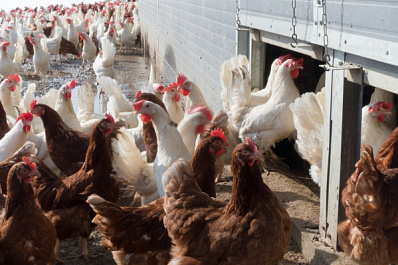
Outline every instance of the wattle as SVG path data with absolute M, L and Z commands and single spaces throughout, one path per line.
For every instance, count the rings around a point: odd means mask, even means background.
M 385 114 L 382 114 L 377 117 L 377 118 L 380 122 L 384 122 L 385 118 Z
M 25 178 L 22 180 L 26 183 L 31 183 L 33 180 L 33 176 L 30 177 L 26 178 Z
M 297 68 L 291 71 L 291 76 L 294 80 L 295 79 L 297 78 L 299 74 L 299 70 Z
M 190 92 L 188 89 L 181 89 L 181 94 L 185 95 L 183 96 L 188 96 Z
M 141 119 L 144 124 L 148 123 L 151 119 L 151 117 L 147 114 L 141 114 L 140 119 L 141 117 Z
M 180 95 L 179 94 L 175 94 L 177 95 L 173 96 L 173 99 L 175 102 L 179 102 L 180 100 Z
M 16 88 L 15 86 L 11 86 L 10 89 L 11 92 L 13 92 L 17 89 Z

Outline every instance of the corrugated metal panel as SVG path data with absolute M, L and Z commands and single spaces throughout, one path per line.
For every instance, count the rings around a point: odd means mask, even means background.
M 391 65 L 398 66 L 398 28 L 396 20 L 396 15 L 398 12 L 398 1 L 366 1 L 342 0 L 340 1 L 326 1 L 327 5 L 328 34 L 329 44 L 330 48 L 386 63 Z M 256 0 L 241 1 L 241 16 L 242 25 L 285 36 L 292 36 L 292 1 L 288 0 L 270 0 L 268 1 Z M 323 46 L 323 28 L 319 22 L 322 17 L 322 7 L 314 0 L 302 1 L 296 0 L 296 7 L 297 25 L 296 32 L 300 40 Z

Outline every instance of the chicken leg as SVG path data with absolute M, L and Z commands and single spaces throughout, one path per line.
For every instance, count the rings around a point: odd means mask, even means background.
M 83 250 L 81 256 L 83 256 L 88 262 L 89 260 L 89 258 L 95 258 L 95 256 L 94 255 L 90 255 L 88 251 L 87 242 L 87 238 L 82 237 L 81 240 L 82 238 L 82 248 Z
M 54 252 L 56 260 L 58 263 L 62 263 L 62 264 L 66 262 L 58 257 L 60 245 L 60 241 L 57 237 L 56 243 L 54 248 Z

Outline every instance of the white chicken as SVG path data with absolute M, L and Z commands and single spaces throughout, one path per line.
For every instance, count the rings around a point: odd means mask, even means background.
M 119 36 L 118 41 L 118 42 L 120 46 L 120 51 L 122 51 L 122 49 L 127 49 L 132 47 L 135 43 L 136 37 L 138 37 L 131 32 L 126 24 L 122 22 L 120 22 L 120 26 L 123 28 L 118 32 L 117 32 Z
M 66 39 L 74 44 L 77 49 L 79 42 L 79 37 L 78 32 L 75 27 L 73 21 L 69 18 L 66 19 L 66 20 L 69 26 L 68 28 L 67 35 L 66 34 L 67 38 Z
M 96 58 L 97 48 L 93 41 L 92 40 L 86 32 L 79 33 L 79 35 L 83 41 L 83 45 L 82 52 L 81 56 L 83 60 L 82 61 L 82 66 L 84 69 L 84 61 L 87 60 L 87 64 L 89 65 L 89 69 L 91 69 L 91 62 Z
M 133 136 L 129 133 L 128 133 L 126 128 L 121 128 L 117 139 L 112 139 L 112 150 L 116 150 L 113 154 L 112 166 L 116 173 L 117 178 L 123 182 L 127 183 L 127 189 L 138 193 L 141 198 L 141 204 L 144 205 L 160 197 L 157 188 L 156 181 L 153 170 L 153 164 L 147 164 L 146 159 L 142 157 L 135 143 Z
M 45 76 L 49 70 L 50 68 L 50 63 L 51 59 L 50 54 L 49 52 L 45 52 L 42 47 L 40 41 L 38 41 L 33 37 L 29 36 L 29 39 L 34 49 L 33 61 L 34 65 L 35 73 L 41 75 L 42 80 L 44 80 Z
M 229 102 L 233 104 L 229 115 L 236 129 L 239 129 L 239 138 L 244 139 L 249 136 L 259 147 L 259 150 L 263 153 L 270 150 L 273 145 L 287 137 L 295 130 L 292 113 L 288 107 L 290 103 L 300 96 L 299 92 L 292 79 L 297 77 L 299 73 L 297 68 L 302 68 L 303 59 L 289 59 L 282 64 L 279 68 L 275 78 L 271 96 L 267 103 L 251 108 L 246 97 L 250 97 L 250 90 L 251 84 L 249 71 L 244 65 L 238 68 L 228 70 L 232 73 L 232 80 L 226 80 L 221 77 L 223 87 L 228 86 L 232 86 L 227 90 L 235 92 L 229 98 Z
M 185 116 L 178 125 L 177 129 L 182 137 L 183 141 L 189 152 L 192 157 L 196 148 L 197 140 L 197 136 L 203 132 L 205 128 L 206 124 L 207 124 L 212 120 L 213 116 L 211 111 L 207 106 L 199 105 L 194 105 L 187 111 L 188 115 Z
M 133 128 L 138 125 L 138 121 L 136 116 L 132 110 L 130 103 L 125 96 L 115 80 L 109 77 L 99 77 L 97 80 L 101 88 L 106 94 L 109 99 L 111 96 L 115 96 L 120 114 L 120 118 L 124 120 L 127 128 Z
M 395 128 L 397 127 L 396 117 L 397 117 L 396 111 L 396 107 L 394 98 L 394 94 L 386 90 L 379 88 L 375 88 L 375 89 L 371 96 L 370 103 L 383 102 L 388 102 L 391 104 L 390 115 L 386 116 L 385 120 L 384 122 L 388 124 L 390 128 L 394 129 Z
M 156 156 L 153 167 L 155 177 L 158 191 L 160 197 L 164 196 L 164 191 L 161 178 L 165 170 L 176 160 L 182 157 L 189 161 L 191 160 L 191 156 L 187 148 L 183 142 L 183 139 L 167 113 L 162 107 L 149 101 L 143 100 L 133 103 L 134 110 L 141 115 L 140 117 L 143 122 L 146 123 L 152 120 L 156 134 L 158 147 Z
M 23 146 L 26 141 L 31 127 L 31 123 L 33 119 L 33 114 L 27 112 L 23 113 L 17 118 L 15 126 L 11 128 L 11 130 L 5 134 L 3 138 L 0 141 L 0 161 L 3 161 L 16 152 L 19 148 Z
M 162 100 L 172 120 L 173 121 L 178 124 L 184 117 L 184 111 L 180 103 L 180 93 L 178 89 L 173 86 L 169 86 L 163 90 L 163 100 Z
M 95 73 L 97 77 L 97 79 L 102 76 L 106 76 L 112 78 L 114 78 L 115 74 L 114 67 L 114 62 L 115 52 L 116 54 L 115 46 L 108 40 L 106 39 L 101 42 L 102 48 L 102 52 L 98 53 L 98 54 L 93 64 L 93 68 Z
M 94 110 L 94 97 L 92 89 L 90 83 L 86 83 L 79 87 L 78 94 L 78 108 L 79 110 L 77 116 L 80 123 L 81 128 L 82 128 L 81 132 L 91 133 L 96 122 L 103 118 L 103 114 L 95 113 Z
M 109 23 L 109 26 L 108 31 L 104 33 L 104 36 L 99 39 L 101 43 L 102 46 L 102 44 L 106 39 L 114 45 L 116 45 L 117 41 L 117 33 L 114 28 L 115 27 L 110 24 L 112 23 Z
M 386 114 L 391 114 L 392 103 L 386 102 L 380 102 L 372 103 L 362 108 L 361 138 L 361 145 L 366 144 L 372 146 L 375 157 L 376 156 L 382 144 L 388 139 L 392 132 L 392 130 L 387 123 L 385 123 Z
M 16 89 L 17 85 L 20 81 L 20 77 L 16 74 L 12 74 L 2 81 L 0 85 L 0 99 L 5 110 L 6 114 L 16 119 L 18 116 L 17 110 L 15 109 L 13 100 L 12 93 L 18 93 L 13 91 L 17 90 Z
M 38 36 L 40 39 L 40 41 L 44 51 L 48 52 L 51 54 L 59 54 L 59 51 L 62 39 L 62 28 L 58 27 L 57 27 L 53 30 L 55 31 L 54 36 L 53 38 L 48 38 L 43 34 L 39 34 Z
M 71 98 L 72 94 L 72 90 L 77 84 L 75 80 L 75 78 L 64 85 L 59 89 L 58 94 L 57 100 L 55 106 L 55 110 L 59 113 L 62 118 L 62 119 L 68 126 L 77 131 L 82 131 L 82 129 L 79 121 L 74 110 Z
M 20 68 L 20 64 L 16 63 L 11 60 L 9 55 L 7 51 L 7 47 L 11 44 L 8 42 L 1 42 L 0 45 L 0 75 L 4 77 L 12 74 L 16 74 L 19 73 Z

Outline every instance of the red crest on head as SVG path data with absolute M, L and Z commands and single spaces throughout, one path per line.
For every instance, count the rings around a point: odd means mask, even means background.
M 36 165 L 35 163 L 31 161 L 29 157 L 22 157 L 23 162 L 27 165 L 28 165 L 31 170 L 32 171 L 36 171 L 37 169 Z
M 280 64 L 281 64 L 285 61 L 291 58 L 291 55 L 290 54 L 286 54 L 288 55 L 280 56 L 278 59 Z
M 17 74 L 13 74 L 11 75 L 6 78 L 6 81 L 11 80 L 17 82 L 21 81 L 20 80 L 20 78 Z
M 28 112 L 24 113 L 23 113 L 17 118 L 16 123 L 20 120 L 24 119 L 24 120 L 28 121 L 32 121 L 33 119 L 33 114 L 32 114 Z
M 291 58 L 289 62 L 287 64 L 286 62 L 286 67 L 290 68 L 296 65 L 301 65 L 302 67 L 303 63 L 303 58 Z
M 30 104 L 30 110 L 33 110 L 37 103 L 37 100 L 33 100 Z
M 114 119 L 110 113 L 105 113 L 104 115 L 106 119 L 110 121 L 112 123 L 116 122 L 114 120 Z
M 187 112 L 187 113 L 191 114 L 199 112 L 201 112 L 205 114 L 208 120 L 212 120 L 213 116 L 211 111 L 208 107 L 201 104 L 196 104 L 192 106 L 191 107 Z
M 254 154 L 254 152 L 258 152 L 259 151 L 256 145 L 249 137 L 245 137 L 246 143 L 247 144 L 250 146 L 253 152 Z
M 81 37 L 82 37 L 82 33 L 80 32 L 77 34 Z
M 163 85 L 158 85 L 153 87 L 154 91 L 160 93 L 160 94 L 164 94 L 165 88 Z
M 372 113 L 376 111 L 381 107 L 385 109 L 386 110 L 390 110 L 392 108 L 392 104 L 388 102 L 377 102 L 375 103 L 370 106 L 368 111 L 371 113 Z
M 214 137 L 218 137 L 222 139 L 224 142 L 228 140 L 227 139 L 224 134 L 221 128 L 217 128 L 213 130 L 210 134 L 210 135 Z
M 70 89 L 74 88 L 77 84 L 74 78 L 73 80 L 72 80 L 67 83 L 66 82 L 66 86 L 69 90 Z
M 38 34 L 39 39 L 40 38 L 43 38 L 43 35 L 42 34 Z
M 177 76 L 177 82 L 174 82 L 167 87 L 166 87 L 165 91 L 167 91 L 171 89 L 172 88 L 176 88 L 182 85 L 188 78 L 181 73 L 180 72 Z
M 136 99 L 141 96 L 142 92 L 140 90 L 138 91 L 137 92 L 135 96 L 135 100 Z

